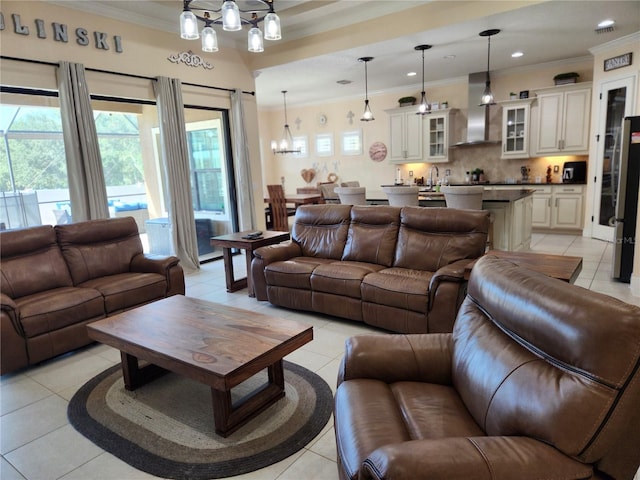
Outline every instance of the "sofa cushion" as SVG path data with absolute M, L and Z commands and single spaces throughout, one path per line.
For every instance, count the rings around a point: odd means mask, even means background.
M 58 241 L 75 285 L 79 285 L 91 279 L 129 272 L 132 260 L 135 256 L 144 254 L 136 223 L 132 217 L 98 220 L 62 225 L 56 225 L 55 229 Z
M 483 255 L 486 247 L 486 241 L 489 224 L 489 213 L 485 211 L 460 210 L 449 208 L 429 208 L 429 215 L 424 215 L 424 207 L 403 207 L 401 213 L 401 222 L 393 266 L 434 272 L 440 268 L 458 260 L 478 258 Z
M 346 241 L 349 227 L 351 206 L 347 205 L 328 205 L 305 205 L 298 208 L 296 212 L 294 225 L 292 231 L 292 240 L 301 246 L 303 257 L 317 257 L 337 260 L 341 259 Z
M 68 269 L 56 240 L 54 229 L 50 226 L 36 227 L 2 232 L 0 270 L 2 286 L 2 292 L 14 299 L 34 294 L 56 288 L 73 286 L 72 280 Z
M 111 314 L 136 306 L 156 300 L 163 297 L 167 289 L 166 278 L 160 274 L 150 273 L 123 273 L 93 279 L 82 283 L 78 286 L 94 289 L 98 291 L 103 295 L 106 313 Z
M 342 260 L 373 263 L 388 267 L 392 265 L 394 257 L 400 219 L 400 208 L 383 206 L 354 206 L 351 210 L 351 220 Z
M 317 266 L 334 262 L 330 259 L 307 257 L 296 257 L 289 260 L 275 262 L 270 264 L 265 267 L 265 278 L 269 286 L 286 287 L 297 289 L 311 290 L 311 275 Z
M 409 310 L 422 313 L 427 313 L 429 308 L 429 284 L 434 272 L 392 267 L 366 276 L 362 283 L 362 297 L 363 301 Z
M 100 292 L 91 288 L 63 287 L 52 289 L 16 299 L 16 303 L 20 311 L 20 322 L 26 338 L 31 338 L 83 321 L 105 317 L 104 301 Z
M 311 287 L 314 292 L 319 292 L 332 293 L 338 295 L 344 295 L 355 298 L 361 298 L 361 286 L 363 278 L 370 273 L 378 271 L 385 267 L 375 264 L 359 262 L 352 262 L 342 261 L 319 265 L 314 270 L 311 277 Z

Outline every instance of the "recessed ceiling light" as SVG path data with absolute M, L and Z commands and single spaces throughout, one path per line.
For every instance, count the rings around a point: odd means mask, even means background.
M 407 76 L 412 77 L 412 76 L 416 76 L 416 72 L 411 71 L 413 72 L 409 72 L 408 71 Z
M 614 22 L 616 21 L 609 19 L 602 21 L 596 26 L 599 28 L 604 28 L 612 26 L 616 23 Z
M 510 55 L 514 58 L 518 58 L 523 56 L 524 54 L 524 53 L 520 51 L 515 51 L 517 52 L 514 52 Z
M 352 81 L 344 79 L 345 80 L 339 80 L 335 82 L 338 84 L 343 85 L 347 85 L 353 82 Z

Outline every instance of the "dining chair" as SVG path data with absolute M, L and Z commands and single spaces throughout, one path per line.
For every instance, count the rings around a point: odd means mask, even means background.
M 349 181 L 345 182 L 341 182 L 340 186 L 343 187 L 360 187 L 359 181 Z
M 352 205 L 367 205 L 366 196 L 366 187 L 336 187 L 334 191 L 338 194 L 341 204 Z
M 441 192 L 444 193 L 446 205 L 449 208 L 467 209 L 476 210 L 482 210 L 484 188 L 481 184 L 476 186 L 441 186 Z M 487 242 L 488 249 L 493 249 L 493 229 L 494 219 L 492 214 L 490 220 L 489 232 Z
M 387 195 L 388 199 L 389 205 L 394 206 L 419 206 L 418 196 L 420 186 L 387 186 L 382 188 L 383 192 Z
M 335 188 L 338 187 L 338 183 L 321 183 L 319 186 L 322 195 L 326 203 L 340 203 L 339 197 L 335 191 Z
M 274 185 L 267 185 L 271 212 L 271 219 L 272 229 L 276 231 L 289 231 L 288 216 L 289 216 L 283 188 L 279 183 Z

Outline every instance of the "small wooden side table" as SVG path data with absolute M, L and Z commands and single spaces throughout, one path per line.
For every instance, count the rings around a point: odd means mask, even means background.
M 251 263 L 254 256 L 253 251 L 260 247 L 279 243 L 289 240 L 290 236 L 289 232 L 275 231 L 264 231 L 261 237 L 256 239 L 248 239 L 242 238 L 253 231 L 244 231 L 235 233 L 213 237 L 210 240 L 211 246 L 217 246 L 222 247 L 225 270 L 226 287 L 228 292 L 233 292 L 243 288 L 247 287 L 249 296 L 254 298 L 255 296 L 251 278 Z M 233 262 L 231 251 L 234 248 L 246 250 L 246 266 L 247 276 L 239 279 L 234 278 Z
M 495 256 L 507 260 L 515 264 L 544 274 L 550 277 L 559 279 L 569 283 L 574 283 L 582 269 L 582 257 L 556 255 L 530 252 L 514 252 L 508 251 L 490 250 L 484 255 Z M 464 277 L 468 279 L 475 262 L 473 262 L 465 268 Z

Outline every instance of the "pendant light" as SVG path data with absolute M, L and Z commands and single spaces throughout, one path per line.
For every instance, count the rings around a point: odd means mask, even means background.
M 286 99 L 286 95 L 287 91 L 282 91 L 283 96 L 284 110 L 285 121 L 283 133 L 282 137 L 280 141 L 273 140 L 271 143 L 271 147 L 274 154 L 278 154 L 301 153 L 301 148 L 295 149 L 293 147 L 293 139 L 288 123 L 287 118 Z
M 369 105 L 368 94 L 368 82 L 367 67 L 367 63 L 375 57 L 362 57 L 357 60 L 365 63 L 365 107 L 362 115 L 360 119 L 362 121 L 370 121 L 374 120 L 374 118 Z
M 490 37 L 497 34 L 501 31 L 498 29 L 490 29 L 483 31 L 478 34 L 483 37 L 487 37 L 488 41 L 487 68 L 486 72 L 486 76 L 485 89 L 481 98 L 480 106 L 484 106 L 495 105 L 494 98 L 490 86 Z
M 433 47 L 430 45 L 423 44 L 415 47 L 414 46 L 415 50 L 422 51 L 422 86 L 421 99 L 418 110 L 415 114 L 422 115 L 431 113 L 431 108 L 426 98 L 425 88 L 424 69 L 424 51 Z

